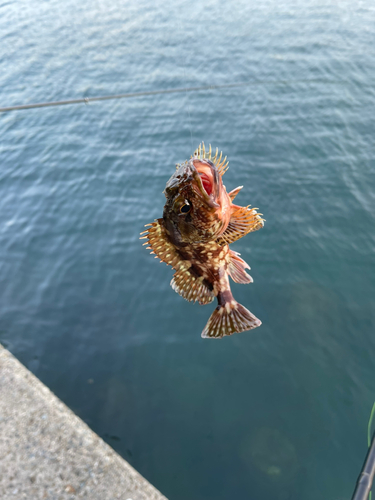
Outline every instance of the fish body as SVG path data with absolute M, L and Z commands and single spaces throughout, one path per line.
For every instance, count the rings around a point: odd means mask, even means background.
M 242 186 L 228 193 L 222 181 L 222 176 L 227 168 L 226 157 L 222 162 L 222 154 L 212 154 L 211 146 L 207 152 L 203 144 L 198 147 L 191 159 L 179 166 L 167 183 L 164 192 L 166 199 L 162 218 L 155 220 L 146 231 L 142 234 L 153 253 L 162 261 L 173 267 L 176 271 L 171 282 L 172 288 L 188 301 L 197 301 L 202 305 L 208 304 L 217 298 L 218 304 L 202 333 L 203 338 L 220 338 L 260 326 L 261 321 L 235 300 L 230 289 L 229 276 L 237 283 L 249 283 L 253 281 L 246 271 L 249 267 L 239 254 L 229 248 L 229 244 L 249 233 L 263 227 L 263 220 L 257 210 L 236 205 L 232 202 Z

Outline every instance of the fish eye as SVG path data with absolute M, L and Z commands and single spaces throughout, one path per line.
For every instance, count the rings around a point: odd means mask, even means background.
M 190 212 L 191 206 L 187 201 L 188 200 L 185 200 L 185 204 L 180 207 L 180 213 L 182 213 L 186 214 Z

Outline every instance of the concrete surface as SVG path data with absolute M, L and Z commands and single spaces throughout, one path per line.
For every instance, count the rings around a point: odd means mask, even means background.
M 83 498 L 90 500 L 167 500 L 163 496 L 70 410 L 46 387 L 6 350 L 0 344 L 0 500 L 72 500 Z

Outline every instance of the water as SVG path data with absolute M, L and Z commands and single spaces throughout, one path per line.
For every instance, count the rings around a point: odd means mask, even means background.
M 0 8 L 0 106 L 137 91 L 254 81 L 247 87 L 178 94 L 8 113 L 0 115 L 0 272 L 0 341 L 98 433 L 171 500 L 248 500 L 342 500 L 350 497 L 366 451 L 366 425 L 374 397 L 375 258 L 374 213 L 375 12 L 373 2 L 266 1 L 258 5 L 248 2 L 119 2 L 3 2 Z M 137 238 L 144 225 L 161 216 L 164 198 L 161 193 L 177 162 L 187 159 L 201 140 L 223 150 L 231 162 L 224 181 L 228 189 L 244 185 L 237 202 L 259 207 L 267 220 L 265 228 L 232 245 L 252 266 L 253 285 L 233 285 L 234 296 L 264 321 L 261 328 L 219 341 L 201 340 L 200 334 L 214 306 L 189 305 L 168 286 L 173 272 L 150 257 Z

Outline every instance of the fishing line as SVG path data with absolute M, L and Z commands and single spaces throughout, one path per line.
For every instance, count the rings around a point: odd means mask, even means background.
M 190 103 L 188 93 L 188 91 L 186 91 L 187 104 L 188 116 L 188 121 L 190 133 L 191 141 L 191 148 L 192 152 L 194 150 L 193 145 L 193 140 L 192 131 L 191 120 L 190 107 Z M 186 81 L 186 76 L 185 69 L 184 67 L 184 75 Z
M 191 147 L 191 151 L 194 151 L 193 143 L 192 128 L 191 120 L 190 105 L 190 104 L 188 92 L 186 89 L 186 96 L 187 108 L 188 120 L 187 120 L 190 133 Z M 180 15 L 178 20 L 180 27 L 180 32 L 184 34 L 184 27 L 182 22 L 182 18 Z M 186 73 L 186 64 L 183 63 L 183 69 L 184 83 L 186 84 L 187 80 Z
M 245 87 L 259 85 L 286 85 L 303 83 L 316 84 L 344 84 L 348 82 L 337 80 L 305 79 L 299 80 L 255 80 L 243 82 L 217 85 L 211 85 L 194 87 L 190 87 L 149 91 L 145 91 L 105 96 L 88 97 L 76 99 L 18 105 L 0 108 L 0 112 L 6 112 L 31 109 L 84 103 L 85 104 L 92 102 L 119 99 L 134 98 L 157 95 L 179 93 L 202 92 L 210 91 L 220 89 Z

